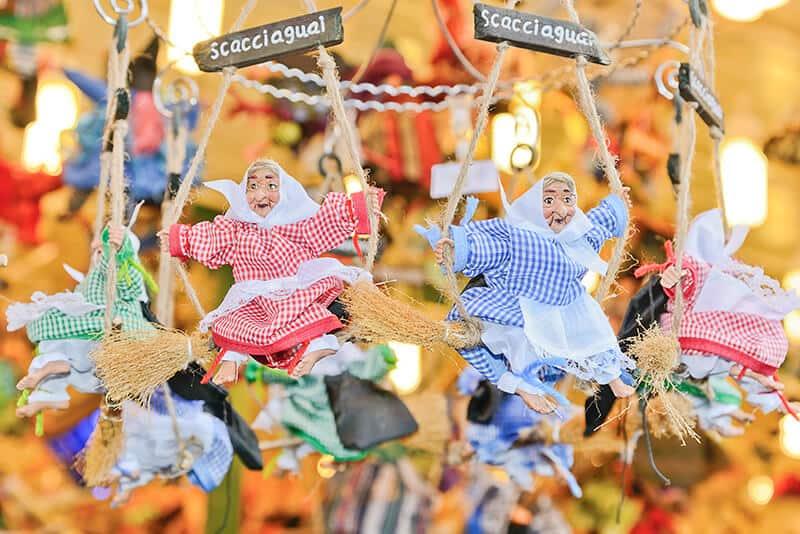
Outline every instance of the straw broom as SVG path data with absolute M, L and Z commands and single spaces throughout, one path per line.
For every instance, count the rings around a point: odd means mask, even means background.
M 381 343 L 401 339 L 405 342 L 428 348 L 443 342 L 456 350 L 471 347 L 480 343 L 480 328 L 479 321 L 472 319 L 464 321 L 443 321 L 430 318 L 419 312 L 419 305 L 409 298 L 399 298 L 399 292 L 388 289 L 380 289 L 370 282 L 361 281 L 347 287 L 340 297 L 349 314 L 348 333 L 355 338 L 371 343 Z
M 215 355 L 206 335 L 196 332 L 190 336 L 180 331 L 159 326 L 151 330 L 119 331 L 106 336 L 92 354 L 97 367 L 97 375 L 107 387 L 107 398 L 116 403 L 129 399 L 147 408 L 151 396 L 158 388 L 193 361 L 208 365 Z

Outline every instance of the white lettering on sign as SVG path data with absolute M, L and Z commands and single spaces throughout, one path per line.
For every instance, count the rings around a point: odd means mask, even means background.
M 592 38 L 590 33 L 584 30 L 579 32 L 574 29 L 555 24 L 546 23 L 542 24 L 538 18 L 532 21 L 498 13 L 492 13 L 487 9 L 482 9 L 480 15 L 484 27 L 501 28 L 523 34 L 532 35 L 549 39 L 558 44 L 566 42 L 586 46 L 592 46 Z
M 282 44 L 292 44 L 298 41 L 310 39 L 325 32 L 325 19 L 321 14 L 317 19 L 305 24 L 299 24 L 289 25 L 280 30 L 275 30 L 270 33 L 266 30 L 252 37 L 248 36 L 221 41 L 215 41 L 210 44 L 210 52 L 209 56 L 211 60 L 217 60 L 218 58 L 249 51 L 249 50 L 267 48 L 271 45 Z

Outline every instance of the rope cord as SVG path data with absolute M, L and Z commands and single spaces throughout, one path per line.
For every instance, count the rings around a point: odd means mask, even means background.
M 188 199 L 191 188 L 203 158 L 214 127 L 219 117 L 224 99 L 235 71 L 234 67 L 226 67 L 223 71 L 223 79 L 212 108 L 204 131 L 188 169 L 181 181 L 179 188 L 169 206 L 168 216 L 162 218 L 162 230 L 167 230 L 179 220 Z M 206 316 L 201 304 L 184 268 L 177 259 L 172 258 L 170 262 L 181 278 L 188 297 L 201 317 Z M 234 32 L 240 29 L 246 18 L 255 6 L 257 0 L 248 0 L 241 10 L 230 31 Z M 159 276 L 161 276 L 162 269 L 159 267 Z M 161 261 L 166 256 L 162 254 Z
M 617 159 L 611 153 L 608 147 L 608 140 L 600 118 L 585 69 L 588 62 L 584 56 L 577 56 L 576 61 L 576 67 L 578 95 L 578 105 L 586 118 L 599 151 L 600 159 L 612 193 L 624 196 L 623 187 L 617 165 Z M 608 263 L 608 270 L 597 290 L 596 298 L 600 303 L 606 298 L 614 281 L 621 264 L 629 232 L 630 223 L 629 221 L 622 235 L 617 241 L 611 258 Z M 561 0 L 569 15 L 570 20 L 576 24 L 580 24 L 580 19 L 574 7 L 573 0 Z M 626 204 L 625 209 L 629 211 Z
M 379 217 L 367 194 L 370 188 L 366 172 L 362 166 L 360 154 L 360 143 L 354 127 L 347 114 L 341 91 L 338 72 L 335 61 L 323 45 L 318 46 L 319 56 L 317 61 L 325 81 L 327 96 L 330 103 L 334 118 L 340 129 L 344 144 L 367 201 L 367 213 L 370 225 L 370 232 L 365 263 L 365 269 L 371 272 L 373 267 L 378 247 Z M 316 2 L 312 0 L 303 0 L 306 8 L 310 12 L 317 11 Z
M 111 43 L 109 54 L 108 87 L 113 96 L 106 124 L 111 120 L 110 130 L 112 146 L 110 156 L 105 159 L 108 163 L 110 202 L 110 225 L 115 228 L 122 227 L 126 201 L 124 177 L 125 147 L 125 140 L 128 130 L 127 120 L 129 101 L 122 101 L 118 95 L 123 95 L 124 100 L 129 100 L 127 93 L 127 73 L 130 57 L 127 39 L 123 40 L 121 50 L 118 50 L 118 31 L 127 36 L 125 29 L 127 22 L 123 15 L 117 23 Z M 112 330 L 113 314 L 117 290 L 117 271 L 116 256 L 117 248 L 109 239 L 106 279 L 104 324 L 107 334 Z M 103 142 L 107 143 L 108 137 Z M 99 204 L 104 206 L 104 201 Z

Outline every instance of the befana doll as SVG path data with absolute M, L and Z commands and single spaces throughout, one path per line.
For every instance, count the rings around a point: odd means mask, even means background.
M 146 288 L 156 291 L 155 282 L 138 261 L 139 240 L 130 230 L 123 227 L 107 227 L 103 232 L 100 240 L 93 243 L 93 264 L 86 276 L 70 267 L 67 272 L 79 283 L 74 290 L 48 295 L 38 292 L 33 294 L 29 303 L 14 303 L 7 308 L 8 331 L 13 331 L 24 327 L 30 341 L 36 345 L 36 355 L 31 362 L 27 375 L 18 382 L 17 389 L 24 393 L 16 414 L 21 417 L 33 416 L 43 409 L 66 409 L 69 405 L 68 385 L 86 393 L 101 393 L 105 389 L 95 373 L 95 365 L 90 355 L 104 334 L 106 298 L 106 276 L 111 245 L 116 249 L 117 283 L 112 315 L 122 330 L 145 330 L 153 328 L 143 314 L 142 303 L 150 300 Z
M 782 392 L 783 386 L 778 380 L 776 374 L 786 357 L 790 345 L 781 321 L 787 314 L 800 307 L 800 297 L 793 291 L 786 291 L 760 268 L 748 265 L 731 257 L 743 244 L 748 227 L 736 226 L 731 229 L 730 238 L 726 240 L 720 210 L 711 210 L 696 216 L 687 234 L 685 251 L 680 275 L 671 257 L 663 267 L 660 283 L 669 299 L 666 312 L 661 315 L 660 321 L 663 332 L 672 332 L 675 300 L 679 280 L 684 299 L 682 316 L 676 333 L 681 349 L 681 359 L 691 379 L 700 380 L 715 376 L 733 376 L 746 394 L 746 401 L 767 413 L 776 410 L 793 413 L 798 410 L 797 403 L 788 403 Z M 736 411 L 739 420 L 747 420 L 746 414 Z M 643 274 L 654 269 L 647 266 L 638 273 Z
M 206 181 L 205 186 L 224 194 L 230 206 L 226 213 L 209 222 L 201 222 L 194 225 L 177 224 L 159 233 L 162 245 L 171 255 L 184 260 L 191 258 L 212 269 L 231 265 L 235 282 L 220 305 L 201 320 L 200 329 L 205 332 L 210 328 L 214 342 L 221 348 L 219 356 L 209 370 L 209 377 L 219 365 L 214 382 L 225 383 L 235 379 L 239 365 L 247 360 L 248 354 L 269 367 L 286 370 L 294 377 L 306 376 L 317 361 L 336 352 L 340 345 L 333 333 L 342 327 L 340 320 L 327 309 L 347 283 L 370 277 L 363 269 L 341 264 L 337 259 L 319 257 L 357 234 L 369 233 L 367 201 L 376 212 L 380 209 L 383 192 L 374 188 L 350 196 L 334 192 L 326 195 L 321 205 L 312 200 L 299 182 L 272 160 L 260 159 L 250 165 L 239 183 L 228 180 Z
M 437 262 L 442 263 L 444 247 L 454 248 L 454 270 L 470 277 L 484 275 L 486 286 L 469 287 L 460 295 L 467 312 L 482 321 L 481 345 L 459 351 L 466 361 L 504 392 L 519 394 L 530 408 L 545 413 L 553 409 L 546 395 L 559 399 L 557 393 L 536 377 L 544 363 L 559 366 L 582 379 L 609 385 L 617 397 L 627 397 L 635 392 L 628 370 L 634 367 L 634 362 L 622 353 L 614 333 L 601 307 L 589 294 L 581 282 L 588 269 L 604 275 L 608 267 L 597 253 L 607 239 L 623 236 L 627 223 L 626 203 L 630 205 L 626 188 L 621 195 L 611 194 L 585 215 L 578 207 L 575 181 L 567 173 L 555 172 L 547 175 L 514 202 L 509 203 L 501 186 L 501 194 L 506 213 L 505 217 L 451 226 L 449 237 L 442 238 L 435 228 L 417 230 L 426 236 L 434 249 Z M 448 316 L 448 321 L 461 319 L 455 307 Z

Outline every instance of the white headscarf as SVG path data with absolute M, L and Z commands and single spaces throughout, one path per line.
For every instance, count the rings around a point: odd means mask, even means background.
M 800 299 L 795 291 L 784 291 L 778 282 L 765 274 L 761 268 L 751 266 L 738 262 L 730 256 L 741 247 L 749 229 L 741 225 L 732 227 L 729 240 L 725 242 L 724 228 L 721 213 L 717 208 L 700 214 L 692 222 L 686 238 L 686 253 L 710 265 L 712 269 L 695 303 L 694 312 L 723 311 L 752 314 L 774 320 L 781 320 L 787 314 L 800 306 Z
M 716 209 L 712 209 L 697 216 L 692 222 L 686 238 L 686 252 L 690 255 L 713 266 L 727 263 L 731 261 L 731 257 L 742 245 L 748 233 L 749 227 L 742 225 L 736 225 L 731 228 L 730 237 L 727 243 L 725 241 L 724 228 L 720 211 Z
M 574 215 L 566 227 L 559 232 L 554 232 L 549 226 L 543 215 L 543 188 L 545 179 L 558 173 L 551 173 L 538 181 L 534 186 L 510 204 L 501 182 L 499 187 L 502 201 L 506 212 L 506 220 L 513 226 L 531 231 L 554 241 L 560 242 L 569 257 L 586 268 L 604 276 L 607 270 L 607 265 L 585 238 L 585 234 L 592 229 L 593 224 L 581 209 L 576 206 Z
M 244 222 L 256 224 L 260 227 L 265 228 L 290 224 L 312 217 L 316 214 L 320 206 L 309 197 L 301 184 L 276 164 L 279 170 L 279 179 L 280 197 L 278 202 L 267 215 L 263 217 L 253 212 L 246 199 L 247 172 L 238 184 L 230 180 L 217 180 L 203 183 L 206 186 L 217 191 L 225 196 L 230 206 L 225 215 L 226 217 Z

